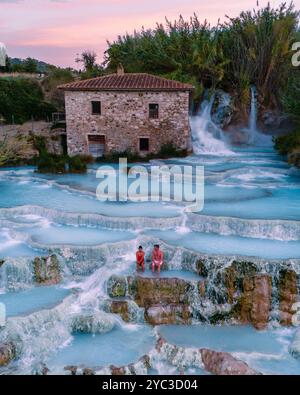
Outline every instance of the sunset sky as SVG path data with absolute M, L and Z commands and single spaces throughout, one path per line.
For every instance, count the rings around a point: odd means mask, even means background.
M 170 20 L 174 19 L 180 14 L 188 18 L 195 11 L 201 20 L 207 19 L 214 24 L 219 18 L 223 20 L 225 15 L 236 16 L 240 11 L 256 7 L 257 0 L 216 0 L 212 1 L 206 0 L 0 0 L 0 42 L 5 43 L 9 56 L 25 58 L 29 56 L 61 66 L 74 66 L 75 55 L 86 49 L 92 49 L 99 54 L 98 61 L 102 60 L 103 53 L 106 48 L 106 40 L 113 40 L 119 35 L 142 27 L 154 27 L 156 22 L 163 22 L 166 15 Z M 300 9 L 300 0 L 294 0 L 295 7 Z M 270 3 L 275 6 L 281 3 L 281 1 L 271 1 Z M 260 5 L 266 5 L 267 1 L 260 0 Z

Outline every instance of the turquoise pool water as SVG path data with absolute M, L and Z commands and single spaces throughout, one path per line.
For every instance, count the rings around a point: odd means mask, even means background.
M 276 330 L 259 332 L 251 327 L 243 326 L 215 326 L 196 325 L 194 326 L 165 326 L 160 328 L 159 332 L 169 343 L 178 345 L 182 347 L 203 348 L 212 349 L 216 351 L 227 352 L 231 353 L 238 358 L 245 361 L 254 369 L 265 374 L 290 375 L 300 375 L 300 361 L 295 359 L 289 354 L 288 349 L 289 345 L 293 338 L 295 331 L 294 329 L 280 329 Z
M 14 263 L 8 275 L 19 277 L 23 275 L 17 266 L 22 257 L 30 258 L 60 251 L 67 262 L 64 274 L 66 289 L 59 287 L 34 287 L 21 293 L 5 293 L 0 295 L 0 303 L 6 303 L 8 316 L 16 338 L 25 339 L 24 355 L 17 364 L 17 370 L 21 372 L 24 366 L 32 368 L 39 359 L 39 355 L 47 355 L 45 362 L 53 372 L 62 371 L 66 365 L 105 366 L 112 364 L 120 366 L 135 362 L 143 355 L 153 351 L 156 341 L 153 328 L 146 325 L 129 325 L 120 321 L 118 316 L 105 318 L 113 321 L 112 330 L 101 334 L 71 334 L 66 316 L 86 312 L 98 312 L 99 306 L 107 297 L 105 283 L 112 274 L 129 275 L 135 273 L 134 254 L 140 240 L 163 241 L 171 246 L 176 246 L 180 257 L 180 246 L 195 252 L 218 255 L 236 255 L 273 259 L 300 258 L 300 177 L 298 172 L 288 166 L 284 160 L 271 149 L 248 148 L 233 151 L 231 155 L 193 155 L 187 158 L 153 162 L 157 164 L 200 165 L 205 167 L 205 198 L 204 211 L 192 218 L 185 214 L 183 204 L 170 202 L 145 202 L 139 203 L 101 202 L 96 199 L 95 192 L 99 181 L 96 177 L 96 165 L 91 166 L 87 175 L 40 175 L 31 167 L 0 170 L 0 259 L 12 259 Z M 198 348 L 203 347 L 230 352 L 264 374 L 300 374 L 299 362 L 287 352 L 295 331 L 289 329 L 271 330 L 260 333 L 249 327 L 168 326 L 159 328 L 159 332 L 170 342 L 180 346 Z M 198 281 L 202 279 L 194 273 L 183 270 L 173 270 L 160 273 L 162 277 Z M 149 373 L 178 374 L 178 366 L 168 366 L 167 362 L 159 361 Z M 74 288 L 78 292 L 70 306 L 64 307 L 64 302 Z M 197 228 L 201 220 L 215 225 L 206 231 Z M 186 372 L 192 374 L 207 374 L 200 369 L 187 368 Z M 255 220 L 264 221 L 254 233 Z M 140 276 L 157 278 L 148 270 Z M 30 264 L 24 264 L 24 275 L 30 272 Z M 222 221 L 217 217 L 223 217 L 224 227 L 215 226 Z M 176 265 L 177 254 L 172 259 Z M 226 227 L 230 223 L 229 232 Z
M 55 369 L 59 368 L 63 369 L 66 365 L 83 365 L 90 368 L 97 367 L 104 367 L 113 364 L 121 366 L 136 362 L 140 358 L 150 352 L 155 343 L 155 338 L 151 327 L 145 326 L 132 326 L 128 329 L 114 328 L 111 332 L 99 335 L 85 334 L 75 334 L 70 344 L 55 355 L 48 362 L 49 367 Z
M 61 287 L 52 286 L 50 287 L 35 287 L 23 292 L 0 294 L 0 303 L 4 303 L 6 307 L 6 317 L 12 317 L 26 315 L 30 314 L 36 311 L 43 309 L 48 309 L 53 307 L 59 303 L 66 297 L 70 294 L 70 291 Z

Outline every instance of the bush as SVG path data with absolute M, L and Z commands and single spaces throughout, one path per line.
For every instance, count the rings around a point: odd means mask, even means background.
M 282 136 L 276 138 L 275 141 L 275 147 L 278 151 L 279 153 L 283 155 L 287 155 L 291 154 L 294 150 L 300 147 L 300 130 L 299 130 L 292 133 Z
M 69 172 L 72 173 L 86 173 L 87 169 L 87 163 L 89 163 L 89 157 L 87 157 L 76 155 L 78 156 L 70 157 L 68 158 Z
M 17 78 L 0 78 L 0 113 L 8 123 L 14 122 L 20 124 L 32 119 L 33 116 L 35 120 L 45 119 L 51 116 L 52 112 L 56 112 L 56 108 L 52 104 L 45 101 L 43 92 L 38 82 L 32 79 L 19 77 Z
M 186 157 L 188 154 L 187 150 L 182 150 L 175 147 L 172 142 L 170 142 L 162 146 L 157 156 L 162 158 L 177 157 Z
M 67 161 L 64 157 L 47 153 L 39 157 L 37 161 L 38 172 L 41 173 L 45 173 L 62 174 L 67 173 Z
M 275 141 L 275 147 L 278 151 L 280 154 L 288 156 L 288 160 L 290 164 L 300 168 L 300 130 L 299 130 L 292 133 L 282 136 L 276 138 Z

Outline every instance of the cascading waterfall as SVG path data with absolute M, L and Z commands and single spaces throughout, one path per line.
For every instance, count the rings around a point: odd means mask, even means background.
M 257 124 L 258 115 L 257 106 L 257 90 L 255 86 L 251 86 L 251 105 L 249 119 L 249 123 L 248 127 L 246 131 L 248 135 L 248 144 L 254 146 L 267 146 L 271 145 L 272 141 L 271 137 L 263 134 L 259 131 Z
M 251 88 L 251 108 L 249 122 L 249 129 L 250 141 L 248 142 L 253 143 L 254 141 L 255 133 L 257 130 L 257 92 L 255 87 L 253 85 Z
M 224 137 L 223 132 L 212 120 L 211 114 L 213 105 L 215 100 L 215 94 L 213 94 L 209 100 L 205 100 L 202 104 L 198 114 L 191 118 L 191 125 L 194 143 L 193 144 L 193 150 L 196 155 L 203 154 L 211 154 L 232 155 L 232 153 L 226 145 Z

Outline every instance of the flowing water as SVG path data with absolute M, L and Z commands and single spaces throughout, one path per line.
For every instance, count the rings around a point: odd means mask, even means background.
M 195 325 L 187 326 L 153 328 L 143 323 L 143 310 L 130 303 L 130 314 L 134 318 L 132 323 L 126 323 L 118 316 L 107 312 L 107 283 L 111 275 L 132 275 L 135 271 L 135 250 L 142 242 L 148 255 L 154 242 L 161 243 L 169 260 L 169 271 L 163 272 L 162 277 L 183 279 L 192 283 L 201 279 L 188 264 L 188 256 L 192 260 L 195 254 L 213 256 L 222 263 L 226 256 L 241 256 L 267 260 L 270 272 L 277 272 L 274 261 L 292 259 L 293 265 L 299 265 L 300 251 L 300 173 L 289 167 L 270 145 L 260 144 L 266 140 L 257 129 L 256 96 L 253 88 L 250 119 L 248 128 L 249 146 L 241 148 L 230 147 L 223 131 L 212 121 L 213 98 L 204 102 L 198 115 L 192 119 L 194 154 L 186 158 L 155 162 L 155 164 L 200 165 L 205 166 L 205 206 L 201 213 L 186 213 L 184 204 L 169 202 L 101 202 L 96 199 L 95 191 L 98 183 L 93 165 L 86 175 L 38 175 L 32 167 L 2 169 L 0 174 L 0 302 L 7 305 L 7 323 L 0 333 L 0 339 L 10 339 L 17 344 L 18 360 L 2 372 L 32 373 L 40 363 L 46 363 L 52 372 L 64 373 L 65 365 L 80 365 L 88 367 L 105 367 L 113 364 L 119 366 L 135 363 L 145 354 L 152 356 L 152 373 L 177 374 L 180 364 L 173 366 L 155 354 L 155 343 L 159 332 L 171 343 L 187 348 L 184 365 L 186 373 L 205 374 L 200 363 L 189 364 L 189 349 L 202 347 L 231 352 L 265 374 L 300 374 L 300 363 L 289 354 L 288 349 L 295 330 L 271 329 L 261 333 L 247 327 Z M 62 286 L 36 287 L 34 281 L 33 256 L 47 256 L 52 253 L 57 254 L 63 271 Z M 147 267 L 144 277 L 154 277 Z

